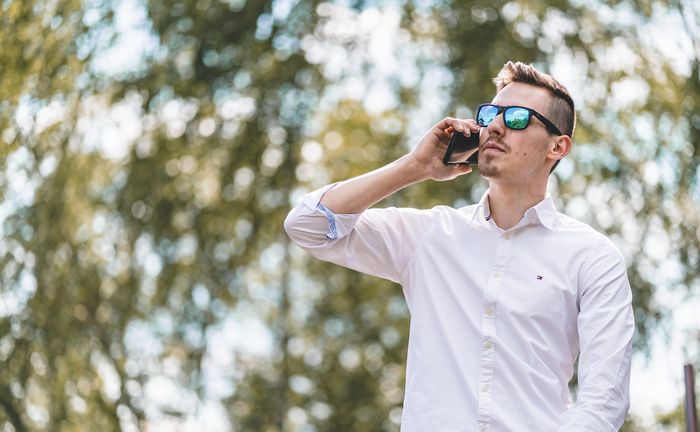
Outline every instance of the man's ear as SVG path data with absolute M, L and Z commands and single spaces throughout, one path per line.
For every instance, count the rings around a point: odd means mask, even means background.
M 554 160 L 559 160 L 563 158 L 571 151 L 572 147 L 572 141 L 570 137 L 565 135 L 560 135 L 550 144 L 550 148 L 547 157 Z

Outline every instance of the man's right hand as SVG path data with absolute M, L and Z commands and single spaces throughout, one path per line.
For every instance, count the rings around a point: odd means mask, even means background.
M 397 160 L 383 167 L 368 173 L 341 182 L 324 194 L 320 202 L 336 214 L 351 214 L 360 213 L 384 198 L 409 185 L 429 179 L 440 180 L 448 180 L 467 173 L 471 172 L 472 168 L 468 165 L 445 165 L 442 161 L 453 131 L 467 135 L 480 129 L 474 120 L 460 120 L 452 118 L 445 118 L 434 126 L 421 140 L 413 151 Z
M 448 117 L 446 117 L 431 128 L 431 129 L 420 141 L 416 147 L 410 154 L 416 161 L 425 179 L 431 179 L 441 181 L 454 179 L 458 176 L 469 173 L 473 170 L 468 164 L 452 165 L 445 165 L 442 160 L 446 151 L 453 132 L 462 133 L 466 136 L 479 131 L 480 128 L 473 119 L 464 120 Z

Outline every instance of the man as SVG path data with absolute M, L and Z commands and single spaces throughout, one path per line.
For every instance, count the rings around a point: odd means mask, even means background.
M 546 190 L 548 176 L 556 164 L 571 151 L 575 119 L 574 102 L 565 87 L 551 77 L 526 64 L 508 62 L 494 80 L 498 91 L 491 104 L 480 106 L 475 120 L 443 119 L 424 136 L 413 151 L 381 169 L 321 189 L 304 197 L 288 216 L 284 226 L 292 240 L 316 257 L 401 284 L 411 315 L 402 428 L 403 432 L 448 431 L 618 431 L 629 408 L 629 381 L 634 320 L 631 305 L 631 292 L 622 255 L 606 237 L 580 222 L 557 212 Z M 443 165 L 442 159 L 452 132 L 469 135 L 480 130 L 479 173 L 489 181 L 489 188 L 478 204 L 456 209 L 443 205 L 427 210 L 401 208 L 369 209 L 376 202 L 409 185 L 429 179 L 449 180 L 472 171 L 468 166 Z M 578 355 L 578 399 L 573 405 L 568 387 Z

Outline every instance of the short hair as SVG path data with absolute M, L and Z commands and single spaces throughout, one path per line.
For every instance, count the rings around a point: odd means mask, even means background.
M 520 62 L 514 62 L 510 61 L 506 63 L 493 80 L 498 92 L 510 83 L 517 82 L 533 85 L 548 90 L 551 96 L 547 112 L 543 114 L 556 125 L 564 135 L 572 136 L 575 128 L 576 120 L 575 106 L 572 98 L 566 87 L 550 75 L 538 71 L 533 65 Z M 552 172 L 559 162 L 557 161 L 552 168 Z
M 520 62 L 513 62 L 509 61 L 503 67 L 498 74 L 493 80 L 499 92 L 507 85 L 513 82 L 518 82 L 533 85 L 547 89 L 552 97 L 546 115 L 565 135 L 572 136 L 575 127 L 576 119 L 574 103 L 572 98 L 566 87 L 550 75 L 538 71 L 534 66 Z

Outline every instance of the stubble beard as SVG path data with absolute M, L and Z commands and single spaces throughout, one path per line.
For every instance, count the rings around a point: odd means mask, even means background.
M 495 160 L 496 156 L 489 155 L 485 156 L 480 155 L 478 159 L 478 164 L 479 174 L 484 177 L 489 178 L 496 178 L 501 175 L 502 171 L 497 165 Z M 498 144 L 505 150 L 505 154 L 510 153 L 510 147 L 504 143 L 498 140 Z
M 481 176 L 489 178 L 498 177 L 501 171 L 493 162 L 493 158 L 488 157 L 489 160 L 484 160 L 487 158 L 480 157 L 478 161 L 478 169 Z

